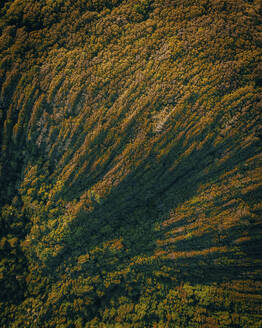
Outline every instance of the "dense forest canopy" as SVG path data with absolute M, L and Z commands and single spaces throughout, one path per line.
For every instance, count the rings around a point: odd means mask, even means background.
M 261 177 L 262 39 L 262 5 L 258 0 L 6 0 L 0 3 L 0 300 L 0 326 L 4 328 L 27 327 L 89 328 L 94 327 L 166 328 L 171 327 L 261 327 L 262 273 L 261 247 L 262 185 Z

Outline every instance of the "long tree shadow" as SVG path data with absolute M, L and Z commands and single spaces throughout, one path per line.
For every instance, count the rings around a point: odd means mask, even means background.
M 257 144 L 253 144 L 247 149 L 242 150 L 237 148 L 232 153 L 232 145 L 227 141 L 224 145 L 214 146 L 212 138 L 202 150 L 193 152 L 173 170 L 166 169 L 165 163 L 172 163 L 176 158 L 176 148 L 158 161 L 153 152 L 116 187 L 112 189 L 108 197 L 100 203 L 94 203 L 94 209 L 90 212 L 82 211 L 70 225 L 70 238 L 65 240 L 65 250 L 54 263 L 66 262 L 66 258 L 79 256 L 98 246 L 102 246 L 104 242 L 122 237 L 125 252 L 120 261 L 127 263 L 132 258 L 138 256 L 148 256 L 153 255 L 156 249 L 157 240 L 163 239 L 163 232 L 155 228 L 158 223 L 168 218 L 170 211 L 191 198 L 197 195 L 198 188 L 203 184 L 210 183 L 227 171 L 231 170 L 250 157 L 250 152 L 255 153 L 259 150 Z M 224 273 L 224 279 L 230 279 L 236 278 L 235 265 L 229 270 L 213 264 L 207 265 L 201 265 L 202 260 L 196 262 L 189 259 L 180 259 L 174 264 L 180 266 L 188 279 L 196 279 L 194 274 L 190 274 L 196 265 L 200 267 L 198 276 L 201 278 L 205 274 L 206 282 L 220 280 Z M 231 151 L 231 157 L 220 165 L 216 164 L 222 152 L 229 147 Z M 200 248 L 203 240 L 206 246 L 214 236 L 207 235 L 197 241 L 201 244 L 196 248 Z M 181 242 L 186 250 L 192 242 L 185 240 Z M 243 266 L 237 266 L 238 271 L 244 271 L 249 270 Z M 150 162 L 150 169 L 147 168 Z M 221 257 L 217 254 L 217 258 Z

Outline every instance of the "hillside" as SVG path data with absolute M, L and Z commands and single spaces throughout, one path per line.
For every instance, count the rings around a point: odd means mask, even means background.
M 262 6 L 259 0 L 5 0 L 0 3 L 0 246 L 0 326 L 4 328 L 27 327 L 58 328 L 125 328 L 262 327 L 262 261 L 261 257 L 262 175 L 261 129 L 262 89 Z

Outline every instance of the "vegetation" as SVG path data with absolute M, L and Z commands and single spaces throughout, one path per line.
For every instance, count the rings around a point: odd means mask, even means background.
M 5 0 L 0 3 L 0 220 L 0 326 L 4 328 L 26 327 L 123 328 L 213 327 L 262 327 L 261 241 L 262 190 L 261 173 L 261 129 L 262 59 L 261 44 L 262 8 L 259 0 L 48 0 Z

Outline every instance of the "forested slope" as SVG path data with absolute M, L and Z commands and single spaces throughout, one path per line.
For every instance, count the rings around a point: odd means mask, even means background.
M 0 243 L 0 327 L 213 327 L 261 327 L 262 274 L 261 245 L 261 161 L 262 9 L 260 1 L 184 0 L 7 0 L 0 3 L 0 200 L 1 218 Z

